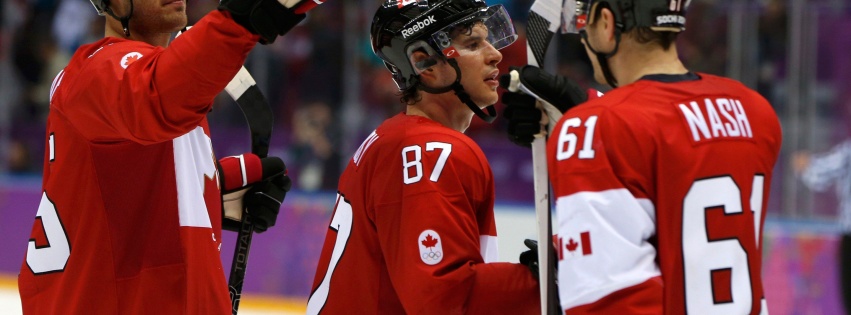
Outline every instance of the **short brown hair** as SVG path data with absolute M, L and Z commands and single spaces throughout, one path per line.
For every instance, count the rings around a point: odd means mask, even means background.
M 419 92 L 419 86 L 420 82 L 406 89 L 401 91 L 396 95 L 400 95 L 400 101 L 407 105 L 413 105 L 421 101 L 422 97 Z
M 655 31 L 648 27 L 636 27 L 626 33 L 638 42 L 642 44 L 655 43 L 659 44 L 664 50 L 668 50 L 676 40 L 679 33 L 678 32 L 664 31 Z

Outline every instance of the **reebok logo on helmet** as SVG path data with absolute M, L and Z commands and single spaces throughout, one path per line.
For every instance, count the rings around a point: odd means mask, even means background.
M 416 22 L 416 24 L 408 28 L 402 30 L 402 35 L 406 40 L 410 36 L 415 34 L 426 27 L 432 24 L 437 22 L 433 15 L 431 15 L 421 21 Z

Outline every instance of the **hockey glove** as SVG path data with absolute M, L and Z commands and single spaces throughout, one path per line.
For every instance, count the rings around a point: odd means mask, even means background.
M 228 11 L 236 22 L 244 27 L 251 32 L 261 36 L 260 44 L 268 44 L 273 43 L 277 36 L 285 34 L 305 18 L 304 10 L 299 10 L 299 5 L 303 2 L 314 2 L 311 0 L 304 1 L 288 0 L 221 0 L 218 9 L 222 11 Z
M 538 244 L 537 240 L 527 239 L 523 243 L 530 249 L 521 253 L 519 257 L 520 263 L 528 267 L 536 280 L 540 281 L 538 257 Z M 555 268 L 556 274 L 554 275 L 556 280 L 556 291 L 558 286 L 557 273 L 558 266 L 555 255 L 555 248 L 551 246 L 551 260 Z M 557 309 L 560 309 L 560 297 L 557 293 L 555 300 L 548 301 Z
M 245 205 L 249 210 L 248 214 L 250 214 L 256 232 L 261 233 L 265 231 L 270 227 L 274 226 L 279 212 L 280 207 L 287 193 L 291 187 L 291 181 L 285 172 L 272 177 L 257 184 L 246 193 L 245 200 Z
M 290 179 L 286 176 L 286 166 L 280 158 L 275 157 L 259 158 L 256 154 L 247 153 L 237 156 L 225 157 L 219 161 L 219 174 L 220 184 L 223 194 L 223 218 L 222 225 L 224 230 L 239 231 L 243 210 L 247 203 L 249 189 L 256 186 L 265 185 L 264 181 L 284 177 L 286 182 Z M 249 208 L 249 214 L 252 218 L 265 216 L 267 221 L 270 215 L 262 212 L 267 210 L 254 210 L 258 208 Z M 277 216 L 277 209 L 275 209 L 272 219 Z
M 523 242 L 529 249 L 529 250 L 522 252 L 519 257 L 519 262 L 529 268 L 535 278 L 535 279 L 539 279 L 538 247 L 538 242 L 535 240 L 527 239 Z
M 535 135 L 541 132 L 547 123 L 536 103 L 539 98 L 553 105 L 562 113 L 575 106 L 585 102 L 588 98 L 587 93 L 575 82 L 564 76 L 550 74 L 537 67 L 528 65 L 521 68 L 511 66 L 511 71 L 518 71 L 520 83 L 527 89 L 529 93 L 504 91 L 502 101 L 506 106 L 503 113 L 508 122 L 508 134 L 511 141 L 521 146 L 530 147 Z M 500 79 L 500 85 L 507 90 L 511 82 L 511 74 L 503 74 Z

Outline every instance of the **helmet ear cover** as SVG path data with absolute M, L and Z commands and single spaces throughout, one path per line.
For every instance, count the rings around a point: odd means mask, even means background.
M 437 64 L 441 59 L 445 59 L 442 54 L 437 53 L 431 45 L 422 40 L 411 43 L 406 50 L 406 54 L 409 58 L 410 63 L 418 76 L 420 74 L 425 70 Z M 414 54 L 417 51 L 421 51 L 428 55 L 428 58 L 423 60 L 414 60 Z

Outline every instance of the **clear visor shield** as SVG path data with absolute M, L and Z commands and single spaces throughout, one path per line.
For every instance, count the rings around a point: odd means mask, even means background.
M 446 58 L 453 58 L 464 55 L 478 53 L 483 49 L 485 45 L 489 45 L 498 50 L 506 47 L 513 43 L 518 37 L 516 33 L 510 17 L 502 5 L 493 5 L 471 14 L 443 28 L 432 35 L 432 40 L 441 51 Z

